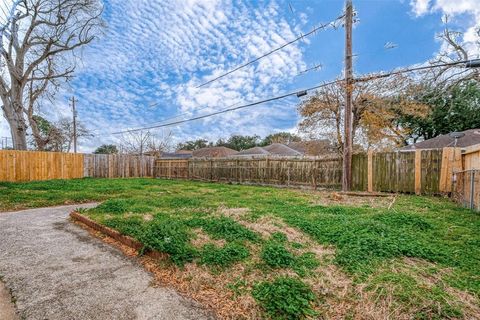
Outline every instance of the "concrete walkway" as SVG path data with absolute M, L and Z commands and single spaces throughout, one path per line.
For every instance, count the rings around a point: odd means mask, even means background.
M 118 250 L 89 235 L 86 231 L 72 223 L 68 219 L 68 214 L 76 208 L 94 206 L 90 204 L 37 209 L 6 213 L 0 213 L 0 275 L 7 288 L 11 290 L 19 316 L 24 319 L 197 319 L 214 319 L 211 315 L 189 299 L 183 298 L 172 289 L 151 287 L 153 276 L 134 260 L 125 256 Z

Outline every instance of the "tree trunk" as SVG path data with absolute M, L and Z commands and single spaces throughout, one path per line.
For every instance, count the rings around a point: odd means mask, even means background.
M 26 136 L 27 126 L 20 107 L 17 113 L 15 109 L 12 104 L 5 104 L 1 107 L 4 112 L 4 115 L 9 125 L 13 142 L 13 148 L 17 150 L 27 150 L 27 141 Z
M 27 150 L 26 129 L 19 126 L 15 127 L 14 124 L 10 124 L 13 143 L 13 145 L 14 149 L 19 150 Z

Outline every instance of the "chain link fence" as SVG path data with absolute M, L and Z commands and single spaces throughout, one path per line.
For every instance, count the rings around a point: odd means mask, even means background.
M 453 196 L 456 201 L 464 206 L 473 210 L 480 211 L 480 169 L 471 169 L 458 172 L 454 173 L 454 185 Z

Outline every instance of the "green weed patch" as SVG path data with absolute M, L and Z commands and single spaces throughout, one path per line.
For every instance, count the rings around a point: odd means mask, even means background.
M 273 319 L 283 319 L 288 320 L 301 319 L 310 316 L 316 315 L 312 307 L 313 303 L 317 298 L 309 286 L 297 279 L 288 277 L 280 277 L 271 282 L 264 282 L 257 284 L 252 292 L 253 297 L 257 300 L 260 305 L 265 311 L 266 315 Z
M 247 248 L 243 245 L 235 242 L 225 244 L 221 249 L 213 244 L 206 244 L 202 249 L 200 253 L 200 263 L 215 267 L 219 267 L 224 268 L 228 267 L 237 262 L 241 261 L 245 259 L 249 256 L 249 252 Z

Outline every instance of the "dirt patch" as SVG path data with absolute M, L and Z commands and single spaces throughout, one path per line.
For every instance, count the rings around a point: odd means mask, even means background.
M 247 208 L 229 208 L 223 205 L 220 205 L 217 210 L 217 212 L 218 214 L 227 216 L 235 218 L 240 218 L 249 213 L 251 209 Z
M 143 220 L 147 222 L 150 221 L 152 221 L 154 217 L 152 216 L 154 215 L 148 214 L 144 214 L 143 216 Z
M 7 320 L 16 320 L 20 319 L 16 313 L 13 301 L 14 301 L 9 291 L 5 286 L 1 280 L 0 283 L 0 319 Z
M 320 191 L 309 190 L 305 191 L 296 191 L 309 195 L 309 199 L 311 203 L 316 205 L 331 206 L 339 205 L 360 207 L 363 206 L 374 208 L 383 208 L 387 209 L 390 205 L 395 197 L 394 195 L 385 197 L 385 196 L 380 197 L 372 196 L 364 196 L 366 195 L 359 196 L 344 194 L 338 192 Z
M 227 242 L 223 239 L 213 239 L 200 228 L 197 228 L 193 230 L 194 235 L 195 233 L 195 238 L 191 241 L 192 245 L 196 247 L 196 248 L 200 248 L 207 244 L 213 244 L 217 246 L 218 247 L 223 247 L 226 243 Z

